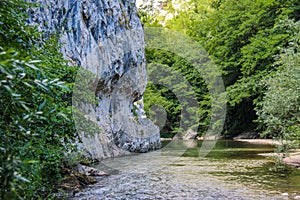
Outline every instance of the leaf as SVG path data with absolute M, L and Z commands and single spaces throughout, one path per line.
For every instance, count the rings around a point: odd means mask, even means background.
M 19 101 L 20 105 L 27 111 L 29 112 L 31 110 L 25 105 L 27 104 L 23 101 Z
M 47 100 L 43 100 L 45 101 L 39 105 L 38 109 L 39 111 L 43 109 L 47 102 Z
M 66 120 L 70 120 L 69 119 L 64 113 L 58 113 L 57 115 L 62 117 L 66 119 Z
M 15 97 L 21 97 L 21 95 L 20 94 L 12 93 L 12 96 Z
M 33 86 L 27 82 L 25 81 L 21 82 L 26 86 L 30 88 L 33 88 Z
M 22 118 L 25 120 L 29 118 L 30 116 L 31 115 L 26 115 Z
M 42 79 L 41 78 L 41 74 L 42 73 L 38 72 L 37 77 L 38 80 Z
M 40 162 L 36 160 L 27 160 L 25 161 L 24 162 L 24 163 L 29 164 L 35 164 Z
M 31 64 L 27 63 L 24 64 L 29 67 L 30 67 L 30 68 L 35 70 L 38 71 L 40 71 L 38 70 L 40 69 L 35 66 Z
M 49 84 L 52 84 L 60 80 L 58 79 L 60 78 L 57 78 L 49 82 Z
M 10 87 L 6 85 L 2 86 L 10 93 L 12 94 L 12 91 Z
M 41 80 L 35 80 L 34 82 L 40 87 L 46 91 L 50 90 L 44 85 L 39 81 Z
M 32 60 L 28 63 L 32 64 L 35 63 L 41 63 L 43 61 L 39 60 Z
M 24 177 L 21 176 L 16 173 L 14 173 L 15 178 L 18 180 L 25 182 L 30 183 L 30 181 Z
M 0 62 L 0 70 L 1 72 L 9 75 L 9 73 L 1 66 L 2 64 Z M 5 66 L 5 65 L 4 64 L 4 66 Z

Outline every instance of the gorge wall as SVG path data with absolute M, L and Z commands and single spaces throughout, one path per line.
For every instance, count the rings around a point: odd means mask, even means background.
M 73 103 L 83 114 L 87 118 L 100 127 L 100 131 L 96 131 L 92 134 L 86 134 L 88 127 L 82 128 L 81 121 L 75 120 L 82 141 L 81 145 L 93 159 L 99 160 L 108 157 L 122 156 L 128 152 L 146 152 L 160 147 L 160 140 L 159 129 L 137 109 L 143 107 L 142 97 L 147 83 L 147 77 L 145 65 L 143 29 L 140 21 L 136 13 L 135 0 L 100 0 L 96 1 L 78 0 L 37 0 L 40 6 L 29 11 L 30 16 L 29 23 L 38 26 L 38 29 L 48 35 L 58 33 L 62 44 L 61 51 L 71 65 L 77 65 L 94 74 L 93 80 L 84 81 L 77 79 L 73 99 Z M 85 97 L 80 96 L 85 88 L 90 88 L 95 95 L 97 102 L 93 104 L 84 102 Z

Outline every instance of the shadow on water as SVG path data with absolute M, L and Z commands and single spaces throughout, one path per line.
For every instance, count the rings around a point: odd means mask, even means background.
M 266 162 L 260 166 L 256 166 L 246 167 L 242 170 L 233 169 L 237 166 L 233 165 L 227 169 L 223 168 L 219 171 L 211 172 L 209 173 L 216 176 L 225 177 L 227 181 L 237 181 L 245 185 L 249 185 L 253 184 L 257 187 L 260 187 L 261 189 L 279 191 L 282 193 L 286 193 L 294 195 L 299 194 L 300 188 L 300 169 L 290 168 L 284 172 L 278 172 L 274 167 L 274 162 Z
M 273 145 L 263 144 L 253 144 L 245 142 L 226 140 L 219 140 L 214 148 L 206 157 L 217 165 L 219 170 L 208 172 L 213 175 L 223 177 L 228 181 L 237 181 L 245 185 L 254 184 L 267 190 L 276 190 L 285 193 L 296 194 L 300 192 L 300 169 L 289 167 L 283 171 L 276 170 L 274 162 L 272 158 L 267 158 L 258 154 L 263 153 L 273 153 L 275 149 Z M 198 140 L 197 147 L 188 149 L 183 155 L 183 157 L 198 157 L 199 153 L 198 152 L 202 142 Z
M 246 142 L 235 141 L 229 140 L 218 140 L 215 146 L 210 153 L 206 156 L 207 158 L 218 159 L 254 159 L 256 158 L 259 159 L 263 157 L 257 154 L 261 153 L 269 153 L 274 152 L 274 146 L 270 145 L 255 144 L 251 144 Z M 199 155 L 199 149 L 202 145 L 202 141 L 198 141 L 197 143 L 197 147 L 195 148 L 190 148 L 185 152 L 183 156 L 188 157 L 198 157 Z

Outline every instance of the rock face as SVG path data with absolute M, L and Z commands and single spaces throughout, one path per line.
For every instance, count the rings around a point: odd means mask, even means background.
M 101 131 L 96 131 L 92 134 L 86 134 L 89 127 L 82 128 L 83 126 L 80 120 L 76 120 L 76 125 L 80 133 L 83 144 L 83 148 L 87 150 L 92 159 L 100 160 L 107 157 L 111 157 L 123 155 L 127 152 L 146 152 L 153 149 L 160 148 L 160 141 L 159 128 L 153 124 L 150 120 L 140 115 L 134 103 L 139 101 L 139 105 L 147 83 L 147 77 L 145 65 L 143 29 L 139 19 L 136 14 L 135 0 L 99 0 L 95 1 L 79 0 L 38 0 L 40 7 L 29 11 L 30 16 L 29 23 L 36 25 L 46 36 L 53 33 L 59 33 L 62 44 L 61 52 L 71 65 L 78 65 L 94 74 L 93 78 L 86 77 L 87 80 L 77 79 L 73 99 L 73 103 L 82 113 L 85 118 L 89 119 L 101 129 Z M 84 100 L 86 88 L 89 88 L 96 98 L 96 103 L 88 103 Z

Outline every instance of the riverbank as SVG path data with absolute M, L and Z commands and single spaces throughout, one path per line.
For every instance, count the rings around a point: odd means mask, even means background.
M 56 188 L 59 191 L 56 193 L 54 193 L 54 196 L 59 199 L 71 198 L 83 188 L 93 184 L 97 183 L 97 177 L 109 176 L 109 174 L 98 169 L 91 167 L 79 164 L 75 166 L 70 168 L 66 168 L 62 169 L 62 174 L 64 177 L 61 182 Z
M 287 164 L 292 165 L 298 168 L 300 168 L 300 149 L 298 149 L 298 151 L 293 153 L 289 153 L 291 154 L 287 157 L 282 160 Z
M 259 155 L 267 157 L 278 157 L 282 158 L 282 161 L 287 164 L 290 165 L 300 168 L 300 149 L 296 149 L 289 153 L 287 157 L 283 158 L 284 155 L 281 153 L 265 153 L 259 154 Z M 232 141 L 243 142 L 253 144 L 265 145 L 269 145 L 278 146 L 282 144 L 279 141 L 271 139 L 232 139 Z M 172 140 L 172 138 L 161 138 L 161 141 L 168 141 Z M 196 140 L 203 140 L 203 138 L 199 138 Z M 209 138 L 212 140 L 213 140 L 213 138 Z
M 290 165 L 291 165 L 297 168 L 300 168 L 300 149 L 296 149 L 298 150 L 294 150 L 293 152 L 289 153 L 287 157 L 286 156 L 285 158 L 283 153 L 267 153 L 257 154 L 259 155 L 267 157 L 276 157 L 281 158 L 284 163 Z
M 283 157 L 286 156 L 282 153 L 270 153 L 258 154 L 260 155 L 268 157 L 277 157 L 282 158 L 282 161 L 286 164 L 291 165 L 295 167 L 300 168 L 300 149 L 294 149 L 289 153 L 287 157 Z M 269 145 L 273 145 L 277 146 L 282 144 L 278 141 L 270 139 L 236 139 L 233 141 L 238 141 L 245 142 L 253 144 L 260 144 Z
M 245 142 L 253 144 L 257 144 L 272 145 L 280 145 L 280 142 L 276 140 L 270 139 L 233 139 L 233 141 Z
M 245 142 L 253 144 L 257 144 L 272 145 L 280 145 L 280 142 L 276 140 L 270 139 L 231 139 L 229 140 L 240 142 Z M 170 141 L 174 139 L 171 138 L 161 138 L 161 141 Z M 206 138 L 205 140 L 217 140 L 219 139 L 215 139 L 215 137 L 213 138 Z M 202 137 L 200 137 L 195 140 L 203 140 L 205 139 Z
M 294 149 L 290 153 L 289 152 L 287 157 L 283 157 L 286 156 L 282 153 L 270 153 L 258 154 L 260 155 L 268 157 L 277 157 L 282 158 L 282 161 L 286 164 L 294 166 L 298 168 L 300 168 L 300 149 Z M 260 144 L 269 145 L 273 145 L 277 146 L 282 144 L 278 141 L 270 139 L 234 139 L 234 141 L 238 141 L 245 142 L 253 144 Z

